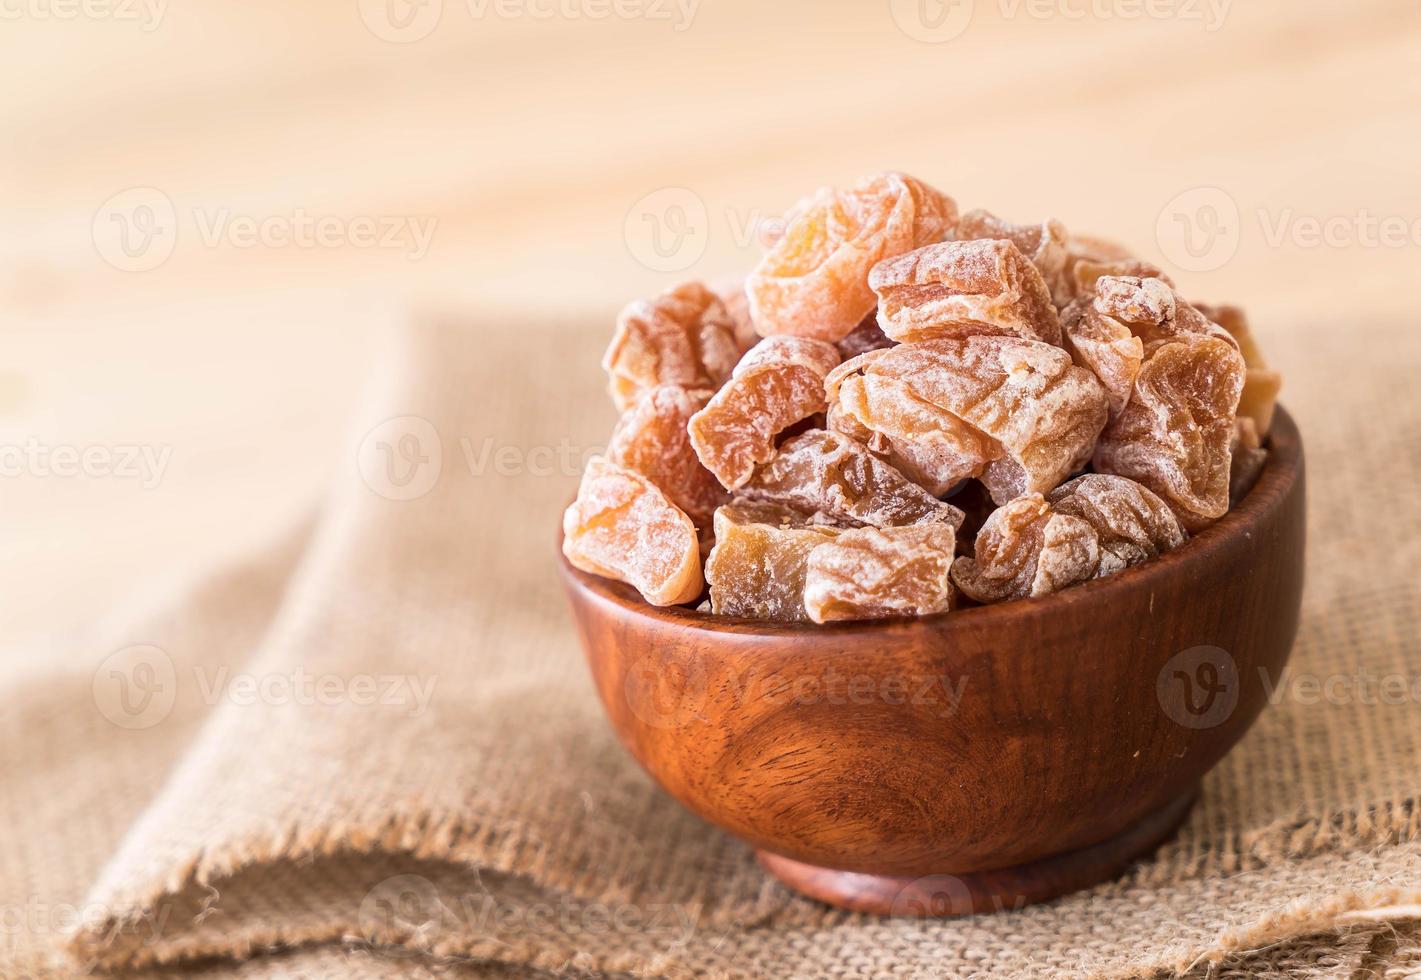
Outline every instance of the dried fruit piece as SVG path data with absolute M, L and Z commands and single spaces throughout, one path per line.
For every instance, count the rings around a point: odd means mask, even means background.
M 981 335 L 1013 336 L 1059 345 L 1061 338 L 1058 315 L 1042 275 L 1011 241 L 1003 239 L 942 242 L 881 262 L 870 272 L 869 283 L 878 295 L 878 320 L 886 336 L 903 343 Z
M 1048 593 L 1074 574 L 1087 578 L 1091 562 L 1088 548 L 1072 549 L 1071 541 L 1086 542 L 1092 539 L 1091 529 L 1077 518 L 1056 518 L 1041 493 L 1030 493 L 1009 501 L 991 514 L 977 535 L 973 558 L 957 558 L 952 567 L 952 580 L 962 592 L 978 602 L 988 603 Z M 1065 526 L 1053 530 L 1050 543 L 1052 549 L 1043 568 L 1042 559 L 1048 548 L 1047 527 L 1054 520 L 1065 521 Z
M 775 453 L 775 437 L 794 424 L 826 409 L 824 377 L 840 360 L 833 344 L 800 337 L 774 337 L 762 341 L 736 365 L 731 380 L 691 419 L 688 427 L 692 446 L 704 466 L 728 489 L 737 489 L 749 479 L 756 465 L 768 461 Z
M 735 501 L 718 509 L 714 516 L 715 544 L 706 561 L 705 574 L 710 587 L 711 608 L 715 614 L 784 621 L 804 621 L 808 619 L 803 600 L 808 557 L 815 547 L 843 533 L 839 527 L 811 524 L 804 515 L 777 504 Z
M 981 479 L 999 504 L 1026 493 L 1048 491 L 1086 462 L 1107 416 L 1106 394 L 1092 374 L 1074 365 L 1065 350 L 1040 342 L 1013 338 L 982 336 L 908 344 L 869 354 L 842 366 L 825 381 L 835 400 L 853 375 L 893 378 L 899 390 L 954 417 L 983 435 L 986 452 L 973 461 L 971 474 Z M 855 420 L 870 430 L 887 412 L 855 416 Z M 915 440 L 910 436 L 888 437 L 898 452 Z M 957 448 L 970 445 L 963 439 Z
M 952 609 L 954 594 L 950 573 L 956 539 L 953 527 L 938 523 L 885 529 L 871 528 L 848 530 L 814 548 L 808 556 L 803 603 L 809 618 L 817 623 L 844 620 L 932 614 Z
M 758 468 L 739 492 L 746 499 L 776 502 L 816 516 L 819 522 L 888 527 L 925 523 L 945 523 L 955 528 L 962 522 L 962 512 L 933 496 L 860 444 L 838 432 L 811 430 L 784 442 L 773 459 Z
M 1163 497 L 1190 532 L 1222 516 L 1227 510 L 1234 417 L 1243 384 L 1244 360 L 1232 346 L 1213 336 L 1185 333 L 1147 347 L 1146 359 L 1137 376 L 1130 401 L 1106 427 L 1099 440 L 1093 459 L 1096 471 L 1130 477 Z
M 985 461 L 1002 456 L 1002 449 L 995 441 L 947 411 L 917 397 L 906 383 L 895 377 L 873 373 L 850 373 L 833 386 L 828 426 L 861 442 L 934 496 L 945 495 L 964 480 L 980 474 Z
M 834 343 L 845 338 L 874 307 L 874 295 L 867 282 L 869 271 L 878 261 L 942 239 L 955 223 L 958 211 L 952 199 L 907 175 L 888 173 L 866 177 L 844 192 L 826 188 L 797 205 L 785 233 L 760 261 L 746 285 L 754 321 L 761 334 L 806 336 Z
M 632 584 L 652 605 L 670 605 L 694 600 L 703 590 L 696 531 L 690 519 L 643 475 L 599 456 L 593 458 L 584 472 L 576 501 L 565 510 L 563 551 L 569 562 L 581 570 Z
M 1073 295 L 1066 276 L 1066 265 L 1068 253 L 1068 235 L 1063 225 L 1055 219 L 1049 219 L 1038 225 L 1017 225 L 1001 219 L 987 211 L 978 209 L 963 214 L 958 222 L 955 236 L 958 240 L 1001 239 L 1009 240 L 1030 260 L 1040 273 L 1050 292 L 1054 303 L 1059 306 L 1065 305 Z
M 1071 294 L 1076 297 L 1090 295 L 1101 277 L 1129 277 L 1158 279 L 1173 289 L 1173 281 L 1155 265 L 1138 259 L 1128 259 L 1113 261 L 1098 261 L 1083 258 L 1072 265 L 1069 289 Z
M 607 456 L 614 463 L 641 473 L 653 483 L 702 530 L 709 530 L 714 510 L 728 499 L 725 492 L 713 475 L 702 466 L 690 442 L 687 426 L 692 415 L 706 405 L 711 393 L 703 390 L 691 391 L 677 385 L 660 385 L 643 391 L 633 406 L 623 413 L 608 445 Z
M 1087 474 L 1064 484 L 1045 497 L 1056 514 L 1077 517 L 1091 525 L 1099 539 L 1100 565 L 1093 577 L 1101 577 L 1153 558 L 1182 544 L 1186 536 L 1166 502 L 1142 485 L 1123 477 L 1100 474 Z
M 1083 581 L 1103 577 L 1177 547 L 1186 537 L 1166 503 L 1141 485 L 1121 477 L 1088 474 L 1059 487 L 1049 495 L 1029 494 L 1003 505 L 989 517 L 978 534 L 973 557 L 958 558 L 951 571 L 957 587 L 973 599 L 987 603 L 1051 593 Z
M 1259 346 L 1250 329 L 1244 312 L 1237 306 L 1196 304 L 1196 309 L 1211 321 L 1221 326 L 1237 341 L 1246 366 L 1245 382 L 1237 414 L 1253 419 L 1259 439 L 1265 438 L 1269 432 L 1278 393 L 1282 383 L 1281 375 L 1276 371 L 1269 369 Z
M 1076 363 L 1092 371 L 1106 391 L 1111 415 L 1117 415 L 1128 401 L 1144 355 L 1144 343 L 1131 330 L 1130 326 L 1113 314 L 1122 311 L 1107 298 L 1097 295 L 1093 289 L 1092 294 L 1074 302 L 1063 311 L 1061 317 L 1065 345 Z M 1173 295 L 1161 280 L 1154 279 L 1139 280 L 1138 295 L 1127 301 L 1132 315 L 1146 315 L 1167 299 L 1172 309 Z M 1165 316 L 1161 308 L 1157 315 Z
M 609 391 L 619 411 L 631 407 L 639 390 L 659 384 L 678 384 L 691 388 L 716 389 L 729 377 L 740 355 L 734 339 L 734 327 L 720 299 L 700 282 L 687 282 L 664 293 L 653 301 L 636 301 L 625 307 L 619 316 L 614 336 L 602 360 L 610 378 Z
M 1145 356 L 1147 346 L 1185 334 L 1200 334 L 1234 343 L 1223 330 L 1177 296 L 1164 279 L 1130 276 L 1103 276 L 1096 281 L 1089 296 L 1075 301 L 1061 314 L 1066 349 L 1070 351 L 1076 363 L 1091 370 L 1106 389 L 1112 416 L 1118 415 L 1130 398 L 1135 380 Z
M 1239 415 L 1235 420 L 1234 434 L 1231 445 L 1231 457 L 1229 487 L 1229 499 L 1231 507 L 1246 496 L 1256 482 L 1267 459 L 1267 450 L 1262 447 L 1256 424 L 1252 418 L 1246 415 Z
M 886 336 L 878 324 L 875 309 L 853 331 L 835 345 L 845 361 L 868 352 L 893 346 L 895 342 Z

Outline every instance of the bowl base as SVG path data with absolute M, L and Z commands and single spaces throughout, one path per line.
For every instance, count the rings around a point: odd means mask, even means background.
M 1174 834 L 1198 795 L 1193 790 L 1138 821 L 1115 836 L 1094 845 L 1015 866 L 987 871 L 912 876 L 887 876 L 836 870 L 803 863 L 761 850 L 756 857 L 769 872 L 794 891 L 837 907 L 878 915 L 945 918 L 1018 909 L 1107 881 L 1121 875 L 1133 862 L 1153 852 Z

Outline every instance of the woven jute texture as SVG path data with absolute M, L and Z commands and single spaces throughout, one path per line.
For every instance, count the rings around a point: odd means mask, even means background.
M 1026 910 L 949 921 L 879 920 L 830 910 L 792 895 L 761 873 L 747 847 L 689 814 L 659 791 L 620 748 L 600 712 L 555 578 L 555 530 L 584 458 L 605 440 L 613 418 L 596 365 L 605 332 L 579 324 L 475 326 L 435 320 L 395 333 L 350 438 L 345 465 L 311 519 L 200 581 L 180 583 L 9 677 L 0 730 L 0 976 L 60 976 L 88 968 L 128 975 L 239 977 L 543 976 L 549 973 L 768 976 L 1171 976 L 1404 977 L 1421 970 L 1421 666 L 1421 498 L 1421 401 L 1413 377 L 1421 351 L 1416 332 L 1367 324 L 1368 346 L 1329 323 L 1265 336 L 1288 380 L 1284 398 L 1302 430 L 1310 465 L 1309 565 L 1303 622 L 1288 674 L 1272 679 L 1274 704 L 1212 775 L 1178 837 L 1119 881 Z

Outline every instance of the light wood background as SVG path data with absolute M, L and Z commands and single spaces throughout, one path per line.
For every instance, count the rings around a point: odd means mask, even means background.
M 876 0 L 849 2 L 598 0 L 427 0 L 419 8 L 364 0 L 282 3 L 95 0 L 12 0 L 0 25 L 0 445 L 170 448 L 162 481 L 44 475 L 29 468 L 0 478 L 0 642 L 28 657 L 146 585 L 181 575 L 295 517 L 341 464 L 343 426 L 369 366 L 373 332 L 417 304 L 459 305 L 496 329 L 544 315 L 604 332 L 621 302 L 687 276 L 717 277 L 749 268 L 759 251 L 747 229 L 817 186 L 886 167 L 911 171 L 973 206 L 1025 221 L 1053 214 L 1072 228 L 1107 234 L 1166 264 L 1190 296 L 1243 302 L 1281 367 L 1307 354 L 1287 346 L 1290 325 L 1321 318 L 1359 337 L 1376 318 L 1414 318 L 1421 250 L 1421 8 L 1413 1 L 1289 2 L 1274 0 Z M 338 220 L 435 221 L 429 251 L 207 241 L 202 230 L 227 216 L 258 221 L 300 213 Z M 135 220 L 129 188 L 155 188 L 172 207 L 172 253 L 154 269 L 127 272 L 111 264 L 113 220 Z M 1200 269 L 1180 269 L 1177 209 L 1218 231 Z M 647 267 L 650 214 L 688 232 L 669 272 Z M 387 11 L 412 16 L 415 34 L 441 16 L 422 38 L 396 43 Z M 1309 222 L 1327 222 L 1330 240 L 1312 243 Z M 1391 244 L 1374 241 L 1379 219 L 1390 221 Z

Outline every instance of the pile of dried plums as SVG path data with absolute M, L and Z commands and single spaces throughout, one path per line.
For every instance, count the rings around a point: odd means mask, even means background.
M 564 554 L 579 569 L 628 583 L 654 605 L 693 604 L 713 614 L 783 621 L 829 621 L 942 613 L 962 600 L 983 604 L 1048 593 L 1152 559 L 1222 516 L 1257 478 L 1280 377 L 1264 365 L 1238 308 L 1186 303 L 1165 273 L 1106 241 L 1068 234 L 1058 221 L 1018 227 L 981 210 L 959 215 L 953 199 L 904 174 L 871 175 L 846 190 L 824 189 L 797 205 L 745 284 L 719 294 L 694 281 L 624 309 L 604 361 L 620 419 L 605 455 L 592 460 L 564 520 Z

